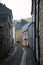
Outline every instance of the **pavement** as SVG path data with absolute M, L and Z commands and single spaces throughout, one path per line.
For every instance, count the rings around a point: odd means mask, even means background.
M 17 45 L 15 46 L 15 50 L 10 57 L 6 59 L 6 61 L 2 64 L 5 65 L 37 65 L 37 61 L 36 63 L 34 58 L 32 49 L 28 47 L 25 47 Z

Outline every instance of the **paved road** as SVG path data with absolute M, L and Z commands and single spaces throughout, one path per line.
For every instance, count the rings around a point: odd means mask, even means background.
M 26 53 L 27 53 L 24 47 L 22 47 L 23 52 L 22 61 L 21 59 L 21 64 L 19 65 L 26 65 Z
M 37 65 L 36 61 L 35 63 L 35 58 L 34 58 L 32 49 L 30 48 L 26 48 L 27 52 L 26 61 L 26 65 Z
M 33 54 L 32 49 L 26 47 L 18 46 L 17 45 L 17 50 L 15 54 L 8 60 L 10 61 L 6 61 L 8 62 L 4 65 L 37 65 L 34 59 L 34 58 Z

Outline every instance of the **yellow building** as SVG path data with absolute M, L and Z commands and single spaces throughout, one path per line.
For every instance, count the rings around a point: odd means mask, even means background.
M 15 31 L 15 42 L 19 44 L 21 44 L 21 28 Z
M 22 31 L 21 33 L 22 26 L 26 24 L 28 22 L 23 19 L 21 19 L 21 21 L 16 24 L 15 27 L 15 43 L 21 44 L 22 42 Z

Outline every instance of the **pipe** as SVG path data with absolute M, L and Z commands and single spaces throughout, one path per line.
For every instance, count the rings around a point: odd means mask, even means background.
M 39 35 L 39 10 L 40 0 L 38 0 L 38 65 L 40 65 L 40 43 L 39 38 L 40 40 Z
M 34 25 L 34 50 L 35 62 L 36 60 L 36 0 L 35 0 L 34 4 L 35 2 L 35 15 L 34 13 L 35 17 L 35 19 L 34 22 L 35 20 Z

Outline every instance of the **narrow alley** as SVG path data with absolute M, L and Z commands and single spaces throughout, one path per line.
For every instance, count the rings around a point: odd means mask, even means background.
M 0 0 L 0 65 L 43 65 L 43 0 Z
M 15 53 L 4 65 L 37 65 L 37 63 L 36 63 L 34 58 L 32 49 L 28 47 L 25 47 L 16 45 L 17 49 Z

